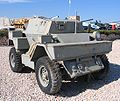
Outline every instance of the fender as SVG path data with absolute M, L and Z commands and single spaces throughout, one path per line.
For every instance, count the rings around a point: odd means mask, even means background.
M 30 49 L 33 49 L 28 51 L 27 54 L 29 54 L 31 61 L 35 61 L 39 59 L 40 57 L 47 56 L 52 60 L 53 60 L 53 58 L 50 54 L 46 46 L 47 45 L 41 44 L 37 44 Z M 32 52 L 30 53 L 29 51 L 30 51 Z

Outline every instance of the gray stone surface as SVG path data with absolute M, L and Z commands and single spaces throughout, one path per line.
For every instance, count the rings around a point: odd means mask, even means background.
M 47 95 L 42 92 L 39 88 L 37 82 L 36 83 L 35 73 L 28 69 L 28 71 L 26 70 L 22 73 L 13 73 L 10 69 L 9 63 L 8 60 L 8 56 L 10 47 L 0 47 L 0 101 L 120 101 L 120 50 L 120 40 L 117 40 L 113 42 L 113 51 L 111 52 L 107 55 L 109 59 L 110 63 L 110 71 L 107 78 L 104 80 L 97 81 L 93 81 L 93 80 L 88 83 L 81 80 L 79 81 L 68 81 L 63 83 L 61 91 L 57 94 L 55 96 L 51 95 Z

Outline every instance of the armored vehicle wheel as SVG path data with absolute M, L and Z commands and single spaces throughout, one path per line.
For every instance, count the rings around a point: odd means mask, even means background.
M 38 84 L 42 91 L 48 94 L 54 94 L 58 92 L 60 90 L 61 86 L 61 82 L 62 78 L 61 80 L 61 75 L 59 67 L 60 66 L 55 63 L 56 62 L 51 61 L 48 57 L 43 57 L 39 59 L 38 60 L 36 63 L 36 69 L 35 67 L 36 77 Z
M 101 55 L 103 56 L 100 56 L 102 62 L 104 66 L 104 69 L 101 70 L 94 73 L 93 74 L 94 79 L 96 80 L 100 80 L 104 79 L 107 75 L 109 71 L 109 62 L 106 55 Z
M 9 55 L 9 59 L 11 70 L 14 72 L 21 72 L 23 65 L 22 67 L 21 55 L 20 54 L 16 52 L 15 48 L 13 48 L 15 47 L 11 48 Z

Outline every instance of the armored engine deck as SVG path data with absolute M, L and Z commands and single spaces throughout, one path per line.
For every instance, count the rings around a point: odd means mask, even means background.
M 112 42 L 108 41 L 90 41 L 92 42 L 87 42 L 71 43 L 63 43 L 47 44 L 46 47 L 48 51 L 51 55 L 53 60 L 64 60 L 73 59 L 78 57 L 80 58 L 93 56 L 100 55 L 110 52 L 112 50 L 111 46 L 112 48 Z

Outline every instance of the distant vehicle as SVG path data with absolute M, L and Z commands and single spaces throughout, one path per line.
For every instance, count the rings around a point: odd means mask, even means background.
M 27 18 L 18 18 L 20 19 L 16 19 L 12 20 L 12 21 L 11 25 L 15 27 L 15 28 L 26 29 L 27 25 L 28 25 L 29 19 Z
M 116 29 L 120 30 L 120 24 L 117 24 Z
M 120 26 L 118 26 L 117 29 L 120 30 Z
M 106 28 L 106 30 L 112 30 L 112 25 L 111 25 L 107 23 L 104 24 Z
M 96 26 L 93 22 L 93 24 L 91 24 L 91 28 L 94 30 L 98 30 L 102 27 L 99 27 L 97 24 Z
M 83 26 L 83 29 L 86 30 L 88 29 L 88 26 Z
M 106 28 L 104 25 L 104 24 L 96 22 L 83 22 L 83 26 L 84 30 L 87 30 L 89 25 L 91 29 L 94 30 L 105 30 Z

